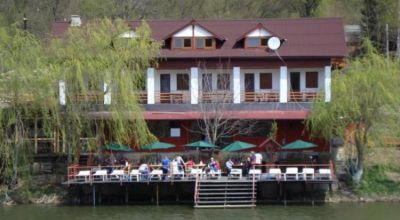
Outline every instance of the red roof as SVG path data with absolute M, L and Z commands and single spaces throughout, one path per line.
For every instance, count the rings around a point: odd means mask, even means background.
M 273 33 L 287 40 L 278 51 L 280 56 L 285 57 L 344 57 L 346 54 L 346 48 L 344 30 L 343 24 L 340 18 L 298 18 L 294 19 L 265 19 L 243 20 L 199 20 L 195 22 L 224 40 L 221 48 L 214 50 L 180 50 L 162 49 L 161 57 L 172 58 L 194 58 L 245 57 L 277 57 L 274 53 L 265 51 L 265 49 L 255 49 L 235 48 L 236 40 L 245 34 L 251 29 L 260 24 Z M 148 23 L 152 31 L 152 37 L 157 40 L 162 40 L 171 35 L 174 31 L 182 29 L 192 22 L 189 20 L 149 20 Z M 68 27 L 68 22 L 54 22 L 52 30 L 52 34 L 57 37 L 62 36 Z M 142 21 L 127 21 L 132 28 L 136 28 Z

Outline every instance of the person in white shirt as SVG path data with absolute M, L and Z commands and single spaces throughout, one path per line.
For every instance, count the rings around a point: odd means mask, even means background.
M 261 153 L 257 152 L 255 155 L 255 164 L 257 165 L 261 165 L 262 163 L 262 161 L 263 157 Z

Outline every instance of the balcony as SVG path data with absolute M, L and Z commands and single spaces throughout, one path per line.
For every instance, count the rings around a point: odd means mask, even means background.
M 289 102 L 311 102 L 315 100 L 316 99 L 323 98 L 323 94 L 316 92 L 296 92 L 293 91 L 289 92 Z
M 264 92 L 242 92 L 241 95 L 241 99 L 242 101 L 247 103 L 260 102 L 279 102 L 279 91 L 266 91 Z
M 170 93 L 162 92 L 156 92 L 155 95 L 155 103 L 170 103 L 175 104 L 190 103 L 190 92 L 188 91 L 178 91 L 174 92 L 168 92 Z
M 200 102 L 205 103 L 221 102 L 226 103 L 232 103 L 233 101 L 233 93 L 229 91 L 213 91 L 211 92 L 201 92 L 200 98 Z

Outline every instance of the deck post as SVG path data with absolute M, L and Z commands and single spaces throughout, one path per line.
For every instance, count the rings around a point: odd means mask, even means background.
M 93 195 L 92 202 L 94 208 L 96 205 L 96 194 L 95 185 L 93 185 L 92 188 L 92 197 Z
M 157 182 L 156 187 L 156 203 L 158 207 L 159 205 L 159 186 Z
M 125 185 L 125 204 L 128 204 L 129 202 L 129 196 L 128 187 L 129 186 Z
M 286 193 L 287 195 L 286 190 L 286 183 L 283 183 L 283 190 L 284 200 L 284 204 L 285 208 L 287 204 Z

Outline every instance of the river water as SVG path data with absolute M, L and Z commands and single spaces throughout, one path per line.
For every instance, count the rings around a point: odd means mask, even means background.
M 231 220 L 241 219 L 250 220 L 256 220 L 260 219 L 267 220 L 273 220 L 277 219 L 282 220 L 286 219 L 301 220 L 310 220 L 314 219 L 329 220 L 331 219 L 344 220 L 348 219 L 353 220 L 395 220 L 400 219 L 400 203 L 367 203 L 363 204 L 351 203 L 344 203 L 340 204 L 328 204 L 317 206 L 304 205 L 300 206 L 289 205 L 285 207 L 281 205 L 259 205 L 255 208 L 251 209 L 195 209 L 189 205 L 159 206 L 100 206 L 96 207 L 82 206 L 50 206 L 22 205 L 6 207 L 0 207 L 0 220 L 73 220 L 77 219 L 82 220 L 123 220 L 127 219 L 132 220 L 149 220 L 156 219 L 191 220 L 189 219 L 202 220 L 222 219 Z

